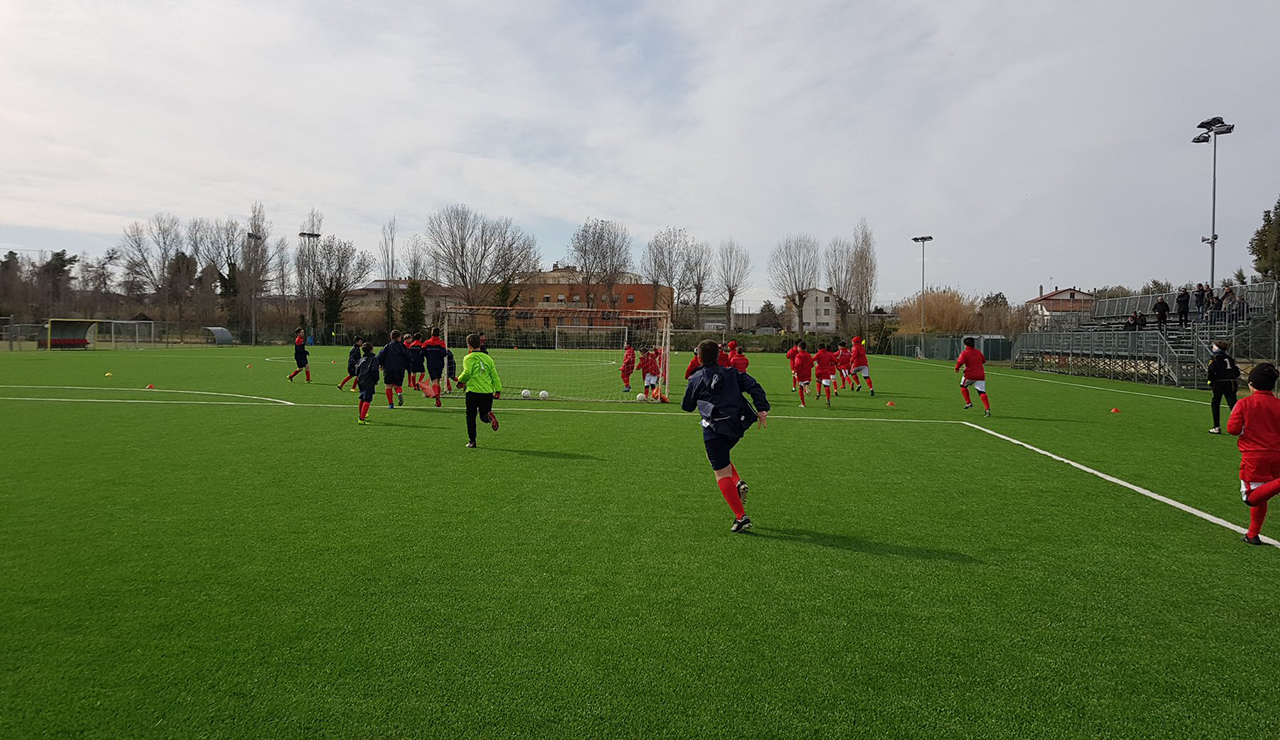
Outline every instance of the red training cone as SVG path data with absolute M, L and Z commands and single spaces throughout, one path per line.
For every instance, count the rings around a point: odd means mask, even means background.
M 154 385 L 152 384 L 148 384 L 146 387 L 146 389 L 154 389 Z
M 886 406 L 891 407 L 896 407 L 896 406 L 895 402 L 891 401 L 886 402 Z
M 252 367 L 251 363 L 245 366 L 247 369 Z
M 1112 408 L 1109 413 L 1115 414 L 1119 414 L 1120 410 L 1117 408 Z

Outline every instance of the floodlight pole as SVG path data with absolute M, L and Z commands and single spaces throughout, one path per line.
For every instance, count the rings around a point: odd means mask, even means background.
M 921 273 L 922 277 L 920 303 L 921 318 L 920 331 L 920 351 L 922 358 L 924 354 L 925 314 L 925 299 L 926 292 L 925 271 L 925 244 L 934 238 L 931 236 L 912 237 L 912 241 L 919 243 L 921 247 Z
M 1202 129 L 1202 133 L 1193 138 L 1192 143 L 1211 143 L 1213 151 L 1212 156 L 1211 222 L 1211 228 L 1209 237 L 1202 237 L 1201 241 L 1209 245 L 1210 251 L 1210 289 L 1214 289 L 1214 282 L 1216 278 L 1216 244 L 1218 237 L 1216 230 L 1216 186 L 1217 140 L 1220 135 L 1234 133 L 1234 124 L 1225 123 L 1221 117 L 1213 117 L 1198 124 L 1197 128 Z

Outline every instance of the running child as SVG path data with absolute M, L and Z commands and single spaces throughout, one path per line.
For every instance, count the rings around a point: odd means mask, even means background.
M 851 353 L 846 342 L 840 342 L 837 350 L 835 354 L 836 367 L 839 374 L 840 383 L 839 388 L 847 388 L 850 384 L 850 372 L 852 357 Z
M 985 357 L 975 346 L 975 341 L 971 336 L 963 339 L 965 348 L 957 359 L 955 366 L 955 372 L 959 373 L 964 367 L 961 385 L 961 391 L 965 404 L 964 409 L 973 408 L 969 388 L 974 387 L 977 391 L 984 407 L 984 416 L 991 417 L 989 401 L 985 388 L 985 373 L 984 369 Z
M 445 354 L 446 392 L 452 393 L 454 384 L 458 382 L 457 373 L 457 367 L 453 352 L 446 347 Z
M 800 400 L 800 408 L 806 408 L 805 394 L 812 380 L 813 358 L 806 350 L 806 343 L 801 341 L 795 346 L 797 350 L 791 362 L 791 366 L 793 374 L 793 383 L 798 387 Z
M 788 363 L 788 365 L 792 372 L 792 392 L 797 391 L 797 382 L 798 380 L 794 370 L 794 359 L 796 355 L 800 350 L 799 344 L 795 344 L 788 349 L 785 355 Z
M 409 379 L 409 386 L 414 389 L 419 389 L 425 373 L 424 352 L 421 332 L 414 332 L 411 341 L 405 342 L 410 356 Z
M 462 374 L 458 378 L 459 389 L 465 389 L 468 439 L 467 448 L 476 448 L 477 415 L 489 423 L 495 433 L 499 428 L 499 423 L 492 409 L 494 400 L 500 398 L 502 387 L 493 359 L 483 350 L 481 334 L 470 334 L 467 338 L 469 353 L 464 357 Z
M 1252 394 L 1236 403 L 1229 416 L 1227 427 L 1228 433 L 1239 437 L 1238 448 L 1241 454 L 1240 474 L 1242 499 L 1250 508 L 1250 524 L 1242 541 L 1254 545 L 1261 545 L 1260 531 L 1267 514 L 1268 501 L 1280 491 L 1280 400 L 1273 394 L 1280 372 L 1273 363 L 1261 363 L 1251 370 L 1247 380 Z
M 620 376 L 624 386 L 624 392 L 629 393 L 631 390 L 631 377 L 635 370 L 636 364 L 636 360 L 635 351 L 630 342 L 626 342 L 624 349 L 624 355 L 620 371 Z
M 871 396 L 875 395 L 873 384 L 869 372 L 869 363 L 864 340 L 859 336 L 854 336 L 852 342 L 850 365 L 850 375 L 855 386 L 855 392 L 860 392 L 862 388 L 859 376 L 864 380 Z
M 429 382 L 427 386 L 422 388 L 425 397 L 434 399 L 436 407 L 441 407 L 441 379 L 446 367 L 446 357 L 448 351 L 444 341 L 440 338 L 438 328 L 433 328 L 428 339 L 423 342 L 422 347 L 425 369 Z
M 308 358 L 309 352 L 306 348 L 305 343 L 305 336 L 304 329 L 300 327 L 296 330 L 295 341 L 295 361 L 297 369 L 287 377 L 290 383 L 298 373 L 305 371 L 305 378 L 307 383 L 311 383 L 311 377 Z
M 363 354 L 355 369 L 356 379 L 352 386 L 359 390 L 358 405 L 358 415 L 357 424 L 366 426 L 368 411 L 375 393 L 379 375 L 379 363 L 377 358 L 374 354 L 372 344 L 365 341 L 360 348 Z
M 733 371 L 718 364 L 719 346 L 712 340 L 706 340 L 698 345 L 697 353 L 702 363 L 701 369 L 691 377 L 682 402 L 684 412 L 699 411 L 705 447 L 719 490 L 736 517 L 730 531 L 738 534 L 750 528 L 752 524 L 744 509 L 749 487 L 741 478 L 730 458 L 730 452 L 755 422 L 764 429 L 770 405 L 763 389 L 749 374 Z M 750 395 L 755 408 L 744 399 L 744 393 Z
M 730 355 L 730 365 L 741 372 L 745 373 L 750 363 L 743 350 L 741 345 L 736 345 L 734 350 Z
M 356 336 L 352 347 L 349 352 L 347 366 L 347 376 L 336 386 L 340 390 L 345 390 L 344 386 L 348 380 L 355 381 L 357 375 L 356 368 L 361 358 L 363 342 L 362 337 Z M 352 391 L 359 391 L 357 382 L 352 382 Z
M 836 371 L 835 362 L 835 355 L 828 350 L 825 343 L 819 343 L 817 353 L 813 356 L 814 368 L 814 373 L 819 383 L 818 392 L 820 396 L 825 390 L 827 407 L 831 407 L 832 379 Z
M 402 341 L 400 331 L 394 329 L 391 334 L 391 340 L 377 355 L 379 366 L 383 368 L 386 397 L 388 401 L 388 409 L 394 409 L 396 404 L 392 402 L 393 388 L 399 400 L 399 405 L 403 406 L 403 387 L 405 373 L 409 366 L 410 359 Z

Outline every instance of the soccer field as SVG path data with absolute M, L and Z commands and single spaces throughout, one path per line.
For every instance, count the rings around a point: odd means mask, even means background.
M 989 369 L 993 419 L 962 409 L 956 378 L 947 364 L 872 356 L 876 394 L 844 392 L 832 405 L 799 409 L 782 355 L 752 355 L 751 367 L 775 403 L 767 429 L 750 432 L 733 456 L 750 488 L 751 534 L 736 535 L 703 453 L 697 417 L 670 405 L 498 401 L 501 432 L 481 428 L 480 449 L 468 451 L 459 398 L 436 410 L 414 392 L 394 412 L 374 403 L 367 428 L 355 425 L 356 396 L 333 387 L 344 376 L 346 348 L 313 348 L 313 384 L 288 383 L 288 347 L 0 354 L 4 471 L 0 499 L 0 737 L 710 737 L 1279 738 L 1280 550 L 1240 543 L 1240 534 L 1204 517 L 1245 524 L 1233 438 L 1208 436 L 1207 393 Z

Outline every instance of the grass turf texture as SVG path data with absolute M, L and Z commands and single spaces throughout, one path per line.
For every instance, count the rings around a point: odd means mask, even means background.
M 501 432 L 481 428 L 480 450 L 467 450 L 459 399 L 436 411 L 413 392 L 402 410 L 373 406 L 369 428 L 355 425 L 355 395 L 332 388 L 345 373 L 344 348 L 312 350 L 314 385 L 284 382 L 292 363 L 263 362 L 281 351 L 240 349 L 0 355 L 5 385 L 84 386 L 92 390 L 0 387 L 0 397 L 169 401 L 173 404 L 0 400 L 6 457 L 0 513 L 0 736 L 173 737 L 726 737 L 742 735 L 876 737 L 1267 737 L 1280 735 L 1276 549 L 1248 547 L 1232 532 L 974 429 L 906 420 L 969 420 L 1238 523 L 1248 522 L 1238 494 L 1233 440 L 1207 435 L 1208 411 L 1205 394 L 998 370 L 988 378 L 996 417 L 961 411 L 956 376 L 943 364 L 872 357 L 878 396 L 846 392 L 827 408 L 798 409 L 781 355 L 754 355 L 751 370 L 770 392 L 774 418 L 735 449 L 735 460 L 751 486 L 752 535 L 729 535 L 730 514 L 711 479 L 695 417 L 668 406 L 500 401 Z M 145 391 L 156 388 L 250 395 L 296 403 Z

